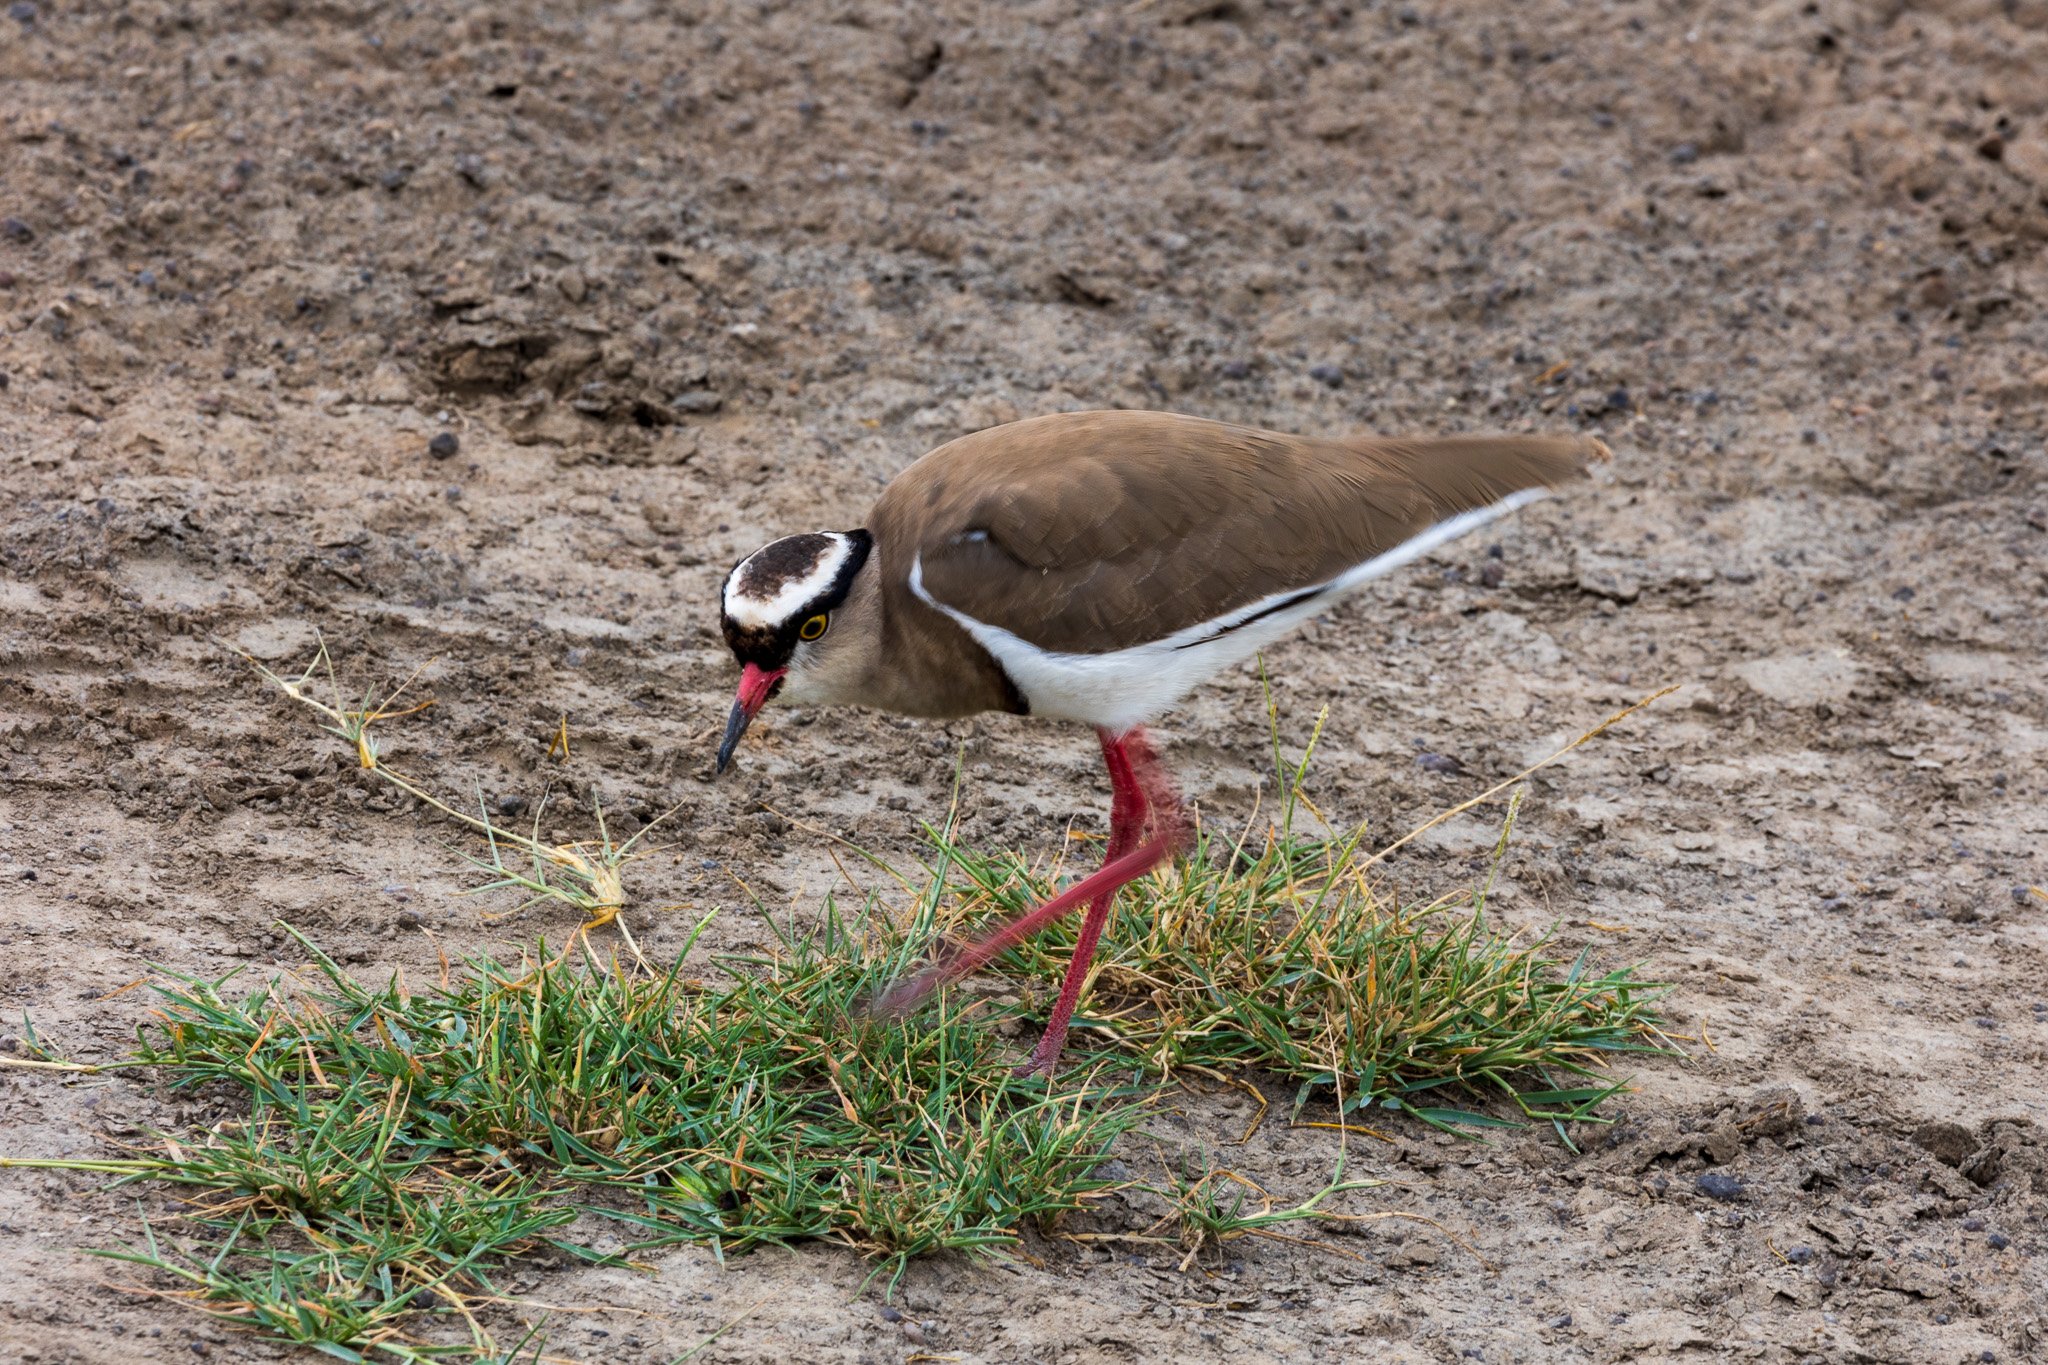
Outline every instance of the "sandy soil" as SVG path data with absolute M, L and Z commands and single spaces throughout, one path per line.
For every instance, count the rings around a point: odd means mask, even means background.
M 734 778 L 711 784 L 708 753 L 732 683 L 712 611 L 724 566 L 773 533 L 855 523 L 889 474 L 941 439 L 1020 414 L 1105 405 L 1165 407 L 1297 430 L 1592 429 L 1618 451 L 1594 482 L 1365 595 L 1270 658 L 1290 743 L 1331 707 L 1315 791 L 1327 809 L 1399 833 L 1666 681 L 1686 690 L 1537 781 L 1506 868 L 1505 919 L 1676 983 L 1674 1026 L 1712 1039 L 1692 1063 L 1655 1064 L 1582 1158 L 1533 1133 L 1473 1146 L 1405 1129 L 1352 1164 L 1403 1181 L 1343 1207 L 1429 1213 L 1474 1243 L 1492 1269 L 1421 1227 L 1368 1222 L 1324 1249 L 1246 1241 L 1203 1267 L 1051 1238 L 1005 1269 L 941 1260 L 913 1269 L 892 1320 L 848 1253 L 666 1254 L 647 1275 L 539 1265 L 513 1282 L 542 1301 L 609 1308 L 557 1321 L 554 1349 L 581 1360 L 665 1361 L 740 1318 L 700 1359 L 1101 1361 L 1163 1359 L 2020 1361 L 2047 1353 L 2048 1041 L 2048 708 L 2048 7 L 2039 0 L 1591 5 L 1128 3 L 579 6 L 31 0 L 0 20 L 0 1006 L 77 1057 L 114 1056 L 146 1013 L 146 963 L 206 974 L 293 960 L 273 921 L 290 919 L 371 975 L 571 928 L 558 913 L 483 921 L 436 827 L 367 786 L 213 637 L 281 662 L 302 660 L 318 628 L 360 681 L 424 670 L 438 706 L 393 736 L 413 770 L 516 806 L 553 782 L 568 834 L 593 791 L 634 820 L 679 801 L 680 855 L 645 870 L 648 897 L 725 910 L 708 941 L 728 949 L 767 937 L 733 876 L 809 914 L 836 877 L 821 842 L 763 806 L 907 857 L 966 751 L 968 836 L 1049 855 L 1070 818 L 1098 826 L 1107 800 L 1090 735 L 1003 718 L 939 727 L 852 713 L 766 717 Z M 129 1235 L 136 1206 L 78 1177 L 0 1177 L 0 1362 L 276 1358 L 73 1252 Z M 62 1081 L 0 1070 L 0 1148 L 78 1155 L 208 1111 L 134 1079 Z M 1266 763 L 1256 683 L 1236 676 L 1203 691 L 1160 735 L 1204 811 L 1243 818 Z M 1249 1099 L 1196 1093 L 1152 1126 L 1159 1150 L 1200 1150 L 1296 1198 L 1328 1179 L 1334 1135 L 1270 1119 L 1240 1148 Z M 1496 827 L 1454 821 L 1395 867 L 1418 894 L 1468 878 Z M 694 914 L 641 920 L 642 945 L 672 955 Z M 1149 1215 L 1113 1204 L 1092 1226 L 1130 1230 Z M 1700 1191 L 1707 1170 L 1742 1182 L 1726 1202 Z M 574 756 L 544 757 L 564 713 Z

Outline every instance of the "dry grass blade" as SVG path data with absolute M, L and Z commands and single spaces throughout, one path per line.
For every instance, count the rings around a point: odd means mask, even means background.
M 1377 1188 L 1387 1183 L 1381 1180 L 1343 1180 L 1341 1170 L 1323 1189 L 1296 1205 L 1281 1208 L 1261 1186 L 1235 1171 L 1208 1165 L 1198 1175 L 1185 1170 L 1173 1176 L 1166 1188 L 1140 1187 L 1146 1192 L 1167 1200 L 1170 1210 L 1140 1237 L 1152 1235 L 1169 1224 L 1176 1224 L 1185 1254 L 1179 1268 L 1186 1271 L 1203 1251 L 1248 1235 L 1315 1246 L 1321 1245 L 1275 1230 L 1282 1224 L 1324 1221 L 1347 1221 L 1354 1216 L 1323 1209 L 1324 1202 L 1344 1192 Z M 1340 1255 L 1351 1256 L 1334 1248 L 1321 1247 Z
M 1358 864 L 1361 869 L 1377 864 L 1420 835 L 1454 817 L 1482 805 L 1519 784 L 1538 771 L 1554 763 L 1623 720 L 1679 689 L 1683 684 L 1672 684 L 1611 715 L 1540 761 L 1468 800 L 1446 810 L 1380 850 Z M 1306 767 L 1306 755 L 1301 766 Z
M 416 714 L 433 704 L 431 699 L 400 708 L 398 701 L 417 679 L 419 670 L 383 699 L 365 698 L 351 708 L 343 699 L 324 639 L 304 671 L 288 680 L 244 652 L 243 656 L 272 686 L 325 719 L 323 728 L 349 743 L 361 768 L 411 797 L 485 837 L 489 858 L 464 857 L 493 878 L 477 890 L 513 889 L 527 894 L 528 904 L 549 899 L 577 908 L 586 917 L 580 934 L 608 925 L 615 925 L 641 968 L 649 968 L 621 915 L 627 903 L 624 866 L 652 851 L 640 843 L 674 811 L 663 812 L 622 843 L 613 841 L 606 829 L 602 805 L 593 810 L 600 838 L 557 845 L 540 839 L 540 820 L 547 798 L 536 803 L 532 834 L 520 834 L 492 821 L 479 793 L 477 814 L 459 810 L 385 762 L 371 727 L 382 721 Z M 324 673 L 332 700 L 324 701 L 313 694 L 312 683 Z M 554 741 L 567 756 L 566 716 Z M 522 855 L 522 864 L 506 861 L 507 849 Z

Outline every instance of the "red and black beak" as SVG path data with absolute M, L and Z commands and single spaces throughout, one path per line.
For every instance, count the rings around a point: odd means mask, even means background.
M 717 755 L 716 772 L 723 774 L 741 738 L 755 716 L 775 693 L 787 671 L 785 667 L 766 671 L 754 663 L 746 663 Z

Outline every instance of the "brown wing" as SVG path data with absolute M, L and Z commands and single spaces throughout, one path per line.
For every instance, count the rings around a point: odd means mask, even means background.
M 1602 446 L 1591 438 L 1533 437 L 1314 440 L 1170 414 L 1106 411 L 1041 417 L 979 432 L 933 450 L 886 488 L 871 519 L 888 582 L 901 583 L 920 558 L 925 589 L 941 603 L 1049 650 L 1091 653 L 1160 638 L 1270 595 L 1323 583 L 1458 512 L 1493 503 L 1517 490 L 1564 481 Z

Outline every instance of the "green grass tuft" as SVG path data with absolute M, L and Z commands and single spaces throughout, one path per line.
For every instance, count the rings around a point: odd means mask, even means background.
M 1569 1146 L 1568 1122 L 1602 1121 L 1600 1105 L 1627 1087 L 1603 1068 L 1616 1053 L 1669 1052 L 1650 1007 L 1665 988 L 1638 980 L 1629 968 L 1590 973 L 1586 952 L 1568 965 L 1546 957 L 1543 941 L 1520 945 L 1488 926 L 1484 884 L 1415 908 L 1390 904 L 1366 874 L 1358 840 L 1328 841 L 1295 837 L 1284 823 L 1255 848 L 1200 833 L 1192 856 L 1138 881 L 1119 896 L 1076 1021 L 1164 1076 L 1186 1068 L 1223 1073 L 1258 1067 L 1300 1082 L 1297 1109 L 1320 1090 L 1351 1114 L 1370 1106 L 1405 1112 L 1435 1126 L 1464 1131 L 1519 1122 L 1444 1102 L 1454 1097 L 1506 1097 L 1519 1117 L 1547 1122 Z M 1040 902 L 1051 888 L 1014 856 L 984 857 L 933 834 L 954 874 L 948 919 L 955 924 L 1014 915 Z M 1077 914 L 1000 957 L 995 967 L 1056 983 L 1067 969 L 1080 919 Z
M 902 944 L 854 934 L 830 911 L 817 934 L 786 939 L 775 956 L 735 961 L 731 983 L 708 989 L 680 977 L 632 978 L 561 958 L 509 967 L 477 959 L 446 988 L 413 994 L 395 980 L 376 990 L 355 983 L 308 942 L 316 970 L 305 983 L 274 980 L 238 997 L 230 982 L 178 977 L 135 1057 L 181 1087 L 231 1088 L 247 1105 L 248 1119 L 163 1145 L 163 1156 L 127 1164 L 121 1173 L 182 1184 L 195 1202 L 171 1245 L 152 1230 L 143 1245 L 113 1255 L 178 1276 L 210 1310 L 240 1325 L 349 1359 L 505 1358 L 484 1324 L 505 1296 L 491 1277 L 512 1257 L 550 1247 L 581 1259 L 624 1260 L 647 1248 L 692 1241 L 725 1250 L 813 1237 L 836 1240 L 877 1258 L 883 1272 L 939 1249 L 986 1251 L 1012 1244 L 1021 1223 L 1054 1219 L 1110 1184 L 1094 1173 L 1114 1139 L 1142 1117 L 1141 1103 L 1083 1080 L 1055 1089 L 1010 1078 L 1000 1009 L 936 1010 L 906 1028 L 850 1018 L 847 1008 L 910 964 Z M 565 1236 L 582 1214 L 614 1222 L 628 1239 L 606 1252 Z M 420 1339 L 422 1310 L 461 1325 L 460 1340 Z

